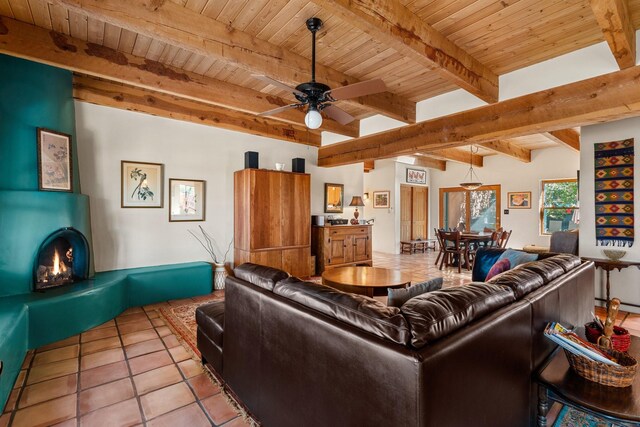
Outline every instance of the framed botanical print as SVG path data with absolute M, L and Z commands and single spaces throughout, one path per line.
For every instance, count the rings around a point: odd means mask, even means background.
M 374 191 L 373 194 L 373 208 L 389 208 L 390 206 L 390 191 Z
M 406 168 L 406 182 L 416 184 L 426 184 L 426 170 Z
M 37 134 L 38 156 L 38 167 L 39 189 L 46 191 L 52 191 L 73 192 L 73 186 L 71 137 L 70 135 L 43 128 L 37 128 Z
M 344 184 L 339 184 L 325 183 L 325 213 L 343 213 L 344 199 Z
M 531 209 L 531 192 L 507 192 L 507 199 L 508 203 L 507 204 L 509 209 Z
M 205 221 L 205 180 L 179 179 L 169 178 L 169 222 L 188 221 Z
M 163 164 L 129 161 L 121 161 L 121 208 L 163 208 Z

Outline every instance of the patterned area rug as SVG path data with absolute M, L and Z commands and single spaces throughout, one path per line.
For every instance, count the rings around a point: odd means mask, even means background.
M 598 245 L 607 246 L 632 246 L 634 241 L 634 181 L 633 177 L 634 169 L 634 138 L 623 140 L 595 144 L 595 194 L 596 216 L 596 240 Z
M 199 297 L 190 298 L 186 302 L 172 301 L 166 305 L 158 309 L 159 314 L 165 321 L 184 347 L 191 353 L 193 359 L 199 362 L 201 355 L 197 348 L 197 325 L 195 317 L 195 311 L 200 306 L 215 301 L 224 300 L 224 290 L 216 290 L 212 294 Z M 260 427 L 261 425 L 249 412 L 242 402 L 238 399 L 226 384 L 220 375 L 208 365 L 204 371 L 215 385 L 219 386 L 223 395 L 228 402 L 238 410 L 244 420 L 252 427 Z
M 554 427 L 624 427 L 620 425 L 612 423 L 590 415 L 568 406 L 564 406 L 558 415 L 557 419 L 553 426 Z
M 212 294 L 200 297 L 193 298 L 188 302 L 178 305 L 168 305 L 160 308 L 160 313 L 175 332 L 191 349 L 200 358 L 200 353 L 197 348 L 197 343 L 196 339 L 197 327 L 195 316 L 196 309 L 200 306 L 215 301 L 224 300 L 224 291 L 215 291 Z

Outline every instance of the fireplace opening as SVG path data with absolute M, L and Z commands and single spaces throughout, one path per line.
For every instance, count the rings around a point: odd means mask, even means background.
M 89 272 L 89 252 L 88 243 L 84 235 L 74 228 L 63 228 L 49 235 L 39 248 L 34 265 L 34 291 L 42 290 L 86 279 Z

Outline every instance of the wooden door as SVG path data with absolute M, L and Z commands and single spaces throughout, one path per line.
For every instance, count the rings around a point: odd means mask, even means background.
M 364 261 L 370 259 L 368 240 L 368 234 L 357 234 L 352 236 L 353 240 L 352 246 L 353 248 L 353 258 L 355 262 Z
M 252 174 L 251 191 L 252 189 L 251 206 L 251 250 L 258 249 L 277 248 L 282 246 L 282 234 L 281 230 L 282 214 L 281 208 L 282 204 L 281 178 L 283 174 L 274 171 L 260 170 L 253 170 Z
M 428 235 L 428 187 L 404 185 L 401 185 L 401 189 L 400 194 L 401 198 L 400 203 L 400 226 L 401 230 L 400 241 L 407 241 L 419 239 L 426 239 Z
M 412 226 L 412 240 L 420 239 L 425 240 L 428 236 L 428 226 L 427 222 L 428 214 L 428 187 L 412 187 L 412 216 L 411 220 Z
M 407 241 L 412 240 L 412 186 L 406 185 L 401 185 L 400 192 L 400 240 L 403 241 Z
M 287 249 L 282 250 L 282 269 L 294 276 L 301 277 L 305 277 L 310 275 L 310 265 L 309 261 L 310 255 L 310 247 Z
M 279 269 L 283 269 L 282 258 L 282 250 L 267 250 L 265 251 L 258 251 L 250 252 L 250 262 L 256 264 L 267 266 Z
M 283 247 L 306 246 L 310 245 L 311 214 L 310 213 L 310 175 L 303 174 L 281 173 L 281 196 L 282 240 L 281 242 Z
M 340 264 L 344 263 L 351 262 L 349 255 L 353 252 L 351 251 L 347 251 L 347 235 L 343 234 L 337 234 L 328 238 L 325 246 L 330 249 L 327 258 L 329 264 Z

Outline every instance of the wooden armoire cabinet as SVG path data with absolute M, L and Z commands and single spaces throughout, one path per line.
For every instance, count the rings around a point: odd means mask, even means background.
M 245 262 L 250 262 L 282 269 L 295 276 L 310 276 L 310 245 L 311 241 L 310 210 L 310 174 L 305 174 L 280 171 L 255 169 L 244 169 L 234 173 L 234 262 L 236 266 Z
M 371 225 L 338 225 L 336 226 L 313 226 L 312 231 L 312 253 L 316 256 L 317 274 L 321 274 L 326 269 L 340 266 L 351 265 L 372 265 L 372 254 Z

